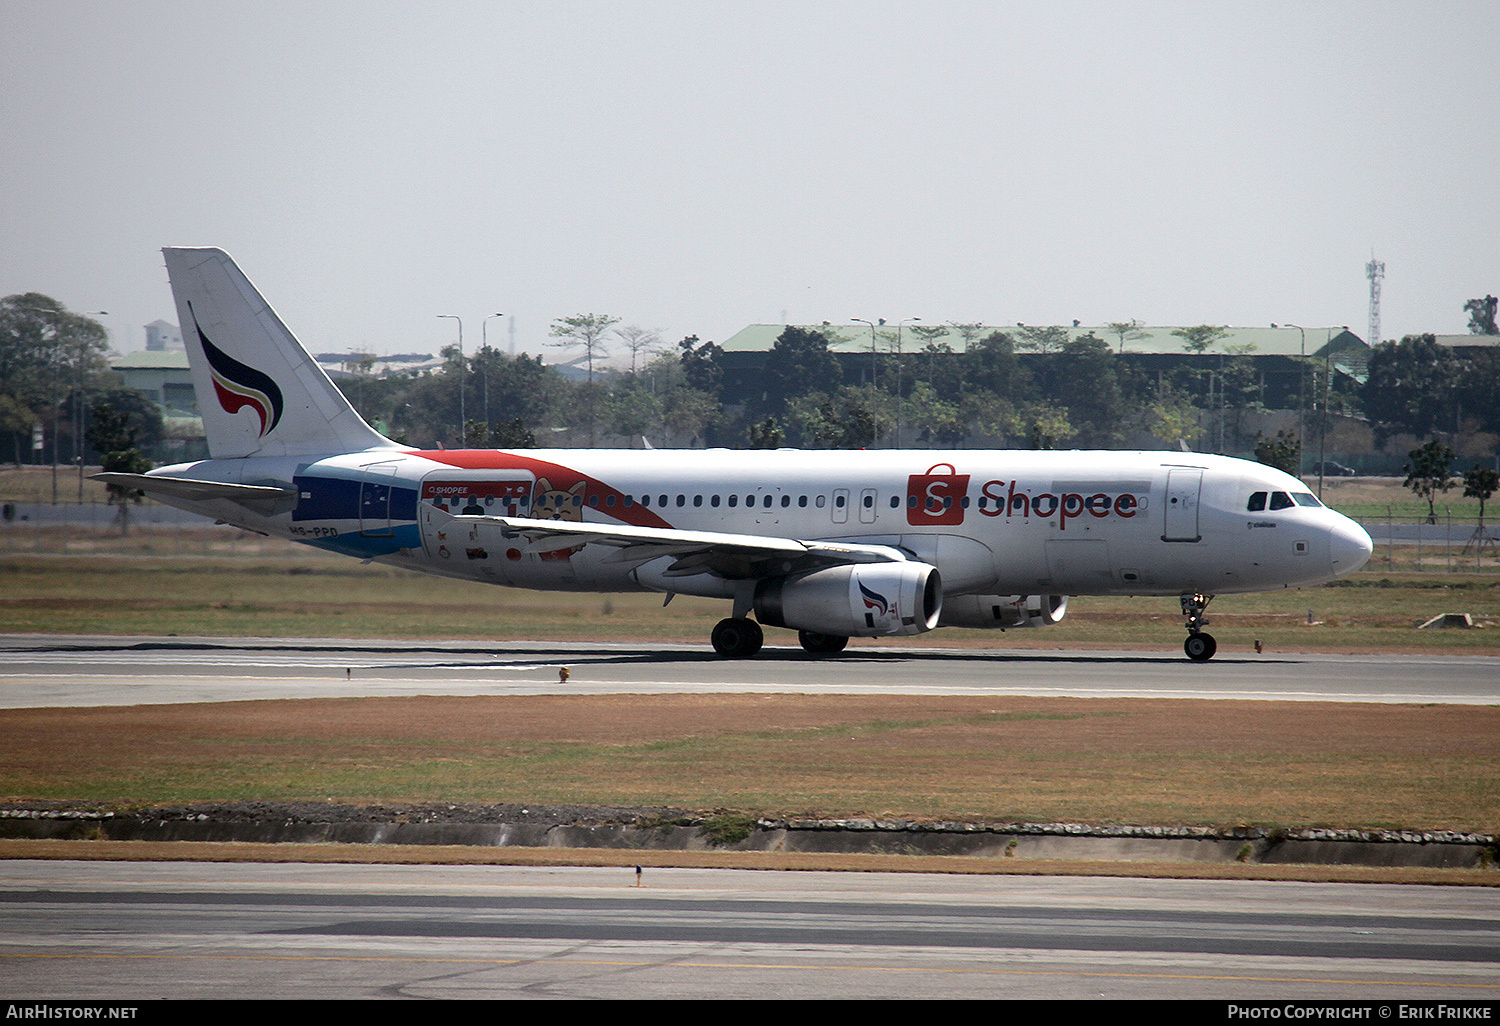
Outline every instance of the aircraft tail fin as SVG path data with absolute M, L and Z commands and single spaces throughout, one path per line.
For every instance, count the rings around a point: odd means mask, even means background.
M 228 255 L 217 248 L 167 248 L 163 250 L 211 455 L 215 459 L 255 456 L 311 455 L 399 447 L 367 425 Z

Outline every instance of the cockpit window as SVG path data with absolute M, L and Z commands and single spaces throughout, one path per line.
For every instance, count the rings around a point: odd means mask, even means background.
M 1310 493 L 1292 493 L 1292 497 L 1299 506 L 1316 507 L 1321 507 L 1323 504 L 1319 501 L 1317 497 Z
M 1247 511 L 1264 511 L 1266 507 L 1267 492 L 1261 491 L 1252 494 L 1249 499 L 1247 506 Z
M 1285 492 L 1277 491 L 1271 493 L 1270 504 L 1270 509 L 1274 511 L 1289 508 L 1295 505 L 1291 497 Z

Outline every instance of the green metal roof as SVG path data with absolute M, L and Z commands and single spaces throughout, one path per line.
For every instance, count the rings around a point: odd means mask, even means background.
M 1227 327 L 1228 336 L 1210 347 L 1203 355 L 1214 356 L 1233 353 L 1237 348 L 1248 346 L 1247 355 L 1324 357 L 1324 349 L 1332 345 L 1331 352 L 1338 353 L 1351 349 L 1368 350 L 1363 341 L 1343 327 L 1306 328 L 1305 337 L 1296 327 Z M 1123 341 L 1106 326 L 1065 328 L 1073 340 L 1091 333 L 1116 351 L 1128 354 L 1149 354 L 1192 355 L 1185 348 L 1183 339 L 1171 333 L 1178 328 L 1141 326 Z M 787 325 L 758 324 L 745 327 L 720 345 L 727 352 L 767 352 Z M 848 325 L 803 325 L 810 330 L 821 330 L 835 338 L 830 351 L 845 353 L 870 352 L 872 331 L 868 325 Z M 901 330 L 901 346 L 904 352 L 919 352 L 926 340 L 913 333 L 909 324 Z M 878 327 L 880 352 L 889 352 L 895 348 L 895 325 Z M 962 352 L 966 344 L 958 330 L 950 327 L 948 333 L 935 341 Z M 1007 332 L 1016 338 L 1017 325 L 985 326 L 975 338 L 984 338 L 996 331 Z

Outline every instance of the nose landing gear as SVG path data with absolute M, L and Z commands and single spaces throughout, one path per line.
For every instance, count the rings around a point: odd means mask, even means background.
M 1190 660 L 1197 662 L 1207 661 L 1216 653 L 1217 644 L 1213 636 L 1201 630 L 1210 623 L 1203 615 L 1213 596 L 1199 593 L 1184 594 L 1180 596 L 1182 611 L 1187 618 L 1186 628 L 1189 634 L 1184 643 L 1184 652 Z

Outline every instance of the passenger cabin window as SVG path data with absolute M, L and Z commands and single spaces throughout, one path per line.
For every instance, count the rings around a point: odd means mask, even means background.
M 1285 492 L 1277 491 L 1271 494 L 1270 509 L 1274 511 L 1289 508 L 1295 505 L 1290 496 Z
M 1252 494 L 1249 499 L 1247 506 L 1247 511 L 1264 511 L 1266 507 L 1267 492 L 1261 491 Z

